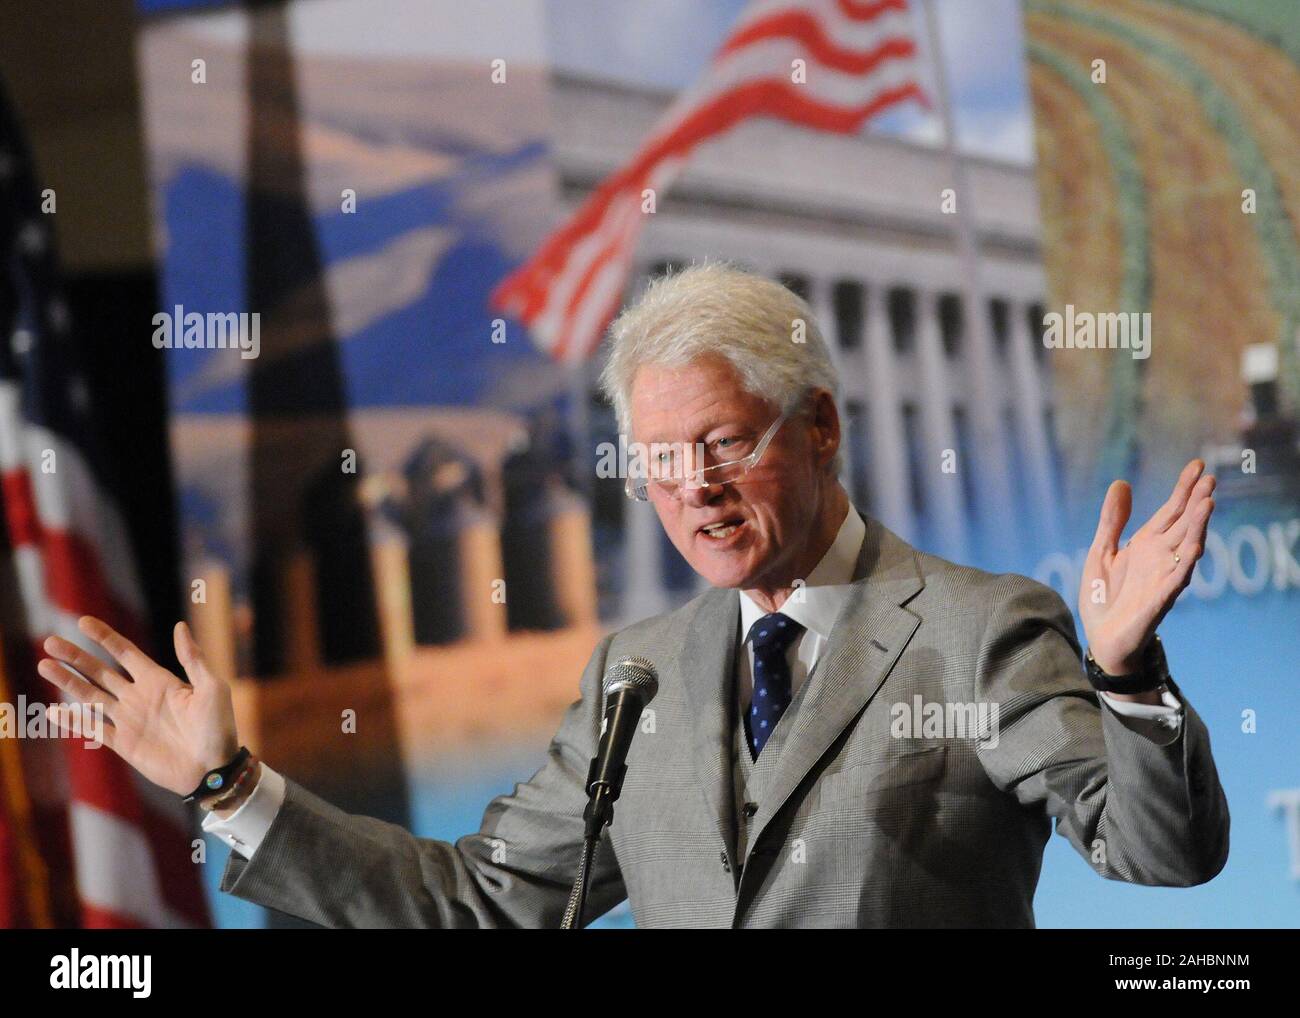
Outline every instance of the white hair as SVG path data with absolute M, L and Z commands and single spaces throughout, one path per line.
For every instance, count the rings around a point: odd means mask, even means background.
M 780 283 L 726 263 L 707 260 L 653 280 L 636 303 L 623 310 L 610 327 L 609 354 L 600 379 L 602 390 L 613 406 L 621 433 L 631 435 L 631 389 L 637 370 L 646 364 L 678 368 L 708 354 L 722 357 L 734 367 L 746 392 L 771 401 L 785 414 L 794 411 L 812 390 L 821 388 L 838 397 L 839 380 L 821 331 L 807 302 Z M 840 453 L 831 465 L 834 474 L 841 469 Z

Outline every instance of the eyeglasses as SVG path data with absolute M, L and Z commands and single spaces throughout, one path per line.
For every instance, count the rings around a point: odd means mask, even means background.
M 702 468 L 682 474 L 676 462 L 668 475 L 637 479 L 629 477 L 625 485 L 625 493 L 628 498 L 640 501 L 648 501 L 652 489 L 669 498 L 680 498 L 683 484 L 705 488 L 737 481 L 757 466 L 776 433 L 789 417 L 789 413 L 783 414 L 768 427 L 751 453 L 742 458 Z M 652 463 L 652 472 L 659 463 Z

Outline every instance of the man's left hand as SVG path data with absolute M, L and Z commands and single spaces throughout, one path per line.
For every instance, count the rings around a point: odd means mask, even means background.
M 1193 568 L 1203 552 L 1205 536 L 1213 508 L 1214 476 L 1202 475 L 1206 465 L 1199 459 L 1191 461 L 1183 470 L 1168 501 L 1120 549 L 1119 540 L 1131 514 L 1132 492 L 1127 482 L 1115 480 L 1109 488 L 1102 507 L 1097 531 L 1084 565 L 1079 595 L 1080 614 L 1093 659 L 1107 674 L 1124 675 L 1139 672 L 1144 652 L 1158 625 L 1190 581 Z

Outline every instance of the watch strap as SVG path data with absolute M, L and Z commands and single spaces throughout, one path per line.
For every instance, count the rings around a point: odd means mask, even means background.
M 1162 643 L 1156 635 L 1145 650 L 1141 669 L 1134 674 L 1118 676 L 1106 673 L 1096 662 L 1089 649 L 1085 659 L 1085 671 L 1090 682 L 1097 691 L 1126 695 L 1153 691 L 1168 683 L 1169 675 Z
M 184 797 L 184 802 L 191 802 L 227 791 L 235 778 L 251 754 L 247 747 L 241 746 L 239 751 L 231 761 L 220 767 L 210 770 L 204 775 L 199 784 L 190 794 Z

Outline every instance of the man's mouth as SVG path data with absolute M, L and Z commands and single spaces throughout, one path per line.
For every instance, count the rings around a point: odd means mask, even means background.
M 745 521 L 739 518 L 715 522 L 700 528 L 699 532 L 712 540 L 721 541 L 727 539 L 745 525 Z

